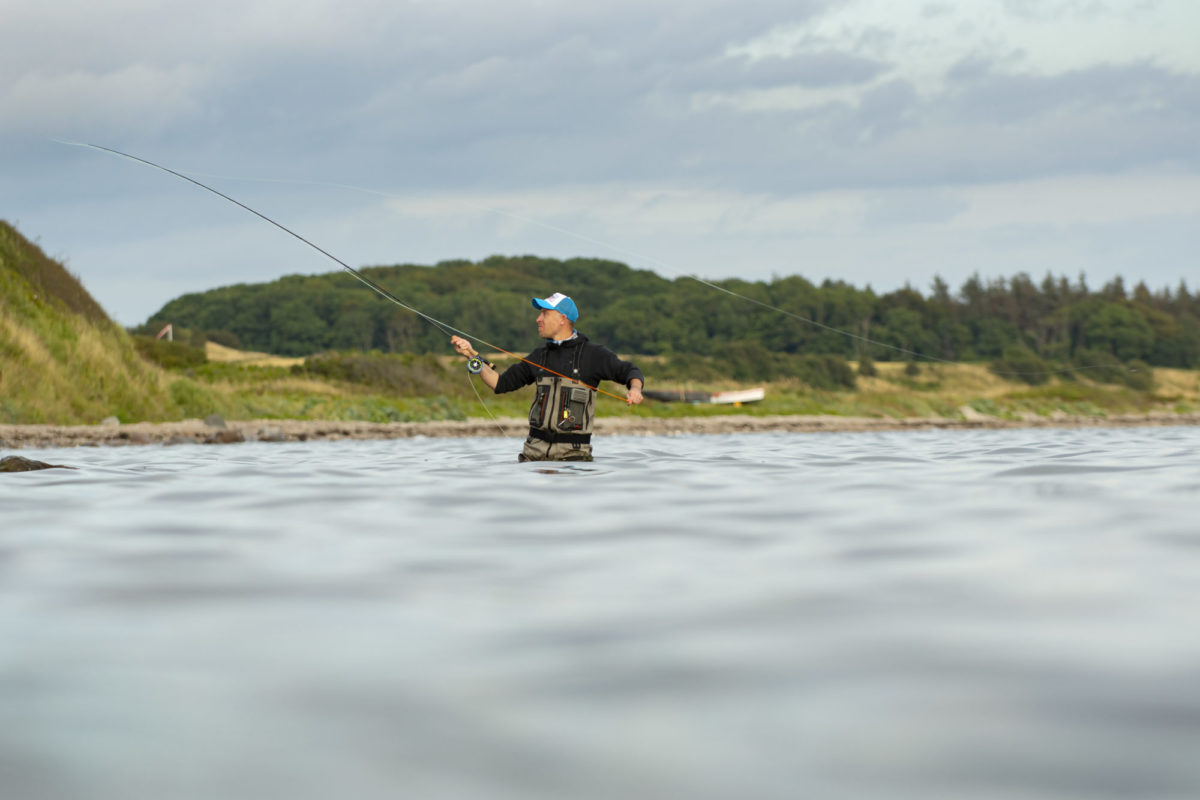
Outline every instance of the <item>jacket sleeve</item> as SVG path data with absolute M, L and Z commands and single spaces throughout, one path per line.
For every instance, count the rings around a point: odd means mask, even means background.
M 520 361 L 508 367 L 498 378 L 494 393 L 499 394 L 510 392 L 521 388 L 534 382 L 533 370 L 527 361 Z M 526 358 L 530 361 L 534 360 L 535 353 L 530 353 Z
M 603 346 L 593 345 L 599 357 L 598 362 L 598 372 L 601 379 L 608 380 L 621 384 L 629 389 L 631 381 L 635 378 L 641 380 L 644 386 L 645 378 L 639 368 L 630 362 L 621 360 L 614 352 Z

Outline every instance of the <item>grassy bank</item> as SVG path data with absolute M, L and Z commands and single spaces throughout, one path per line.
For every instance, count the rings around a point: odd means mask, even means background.
M 271 360 L 264 354 L 246 354 L 209 345 L 209 353 L 217 359 L 188 372 L 190 381 L 235 418 L 343 419 L 377 422 L 480 418 L 488 415 L 522 418 L 527 413 L 528 391 L 495 396 L 476 378 L 471 378 L 481 397 L 474 393 L 460 359 L 432 356 L 364 354 L 330 354 L 310 359 Z M 794 379 L 766 383 L 766 400 L 743 406 L 697 405 L 648 401 L 631 413 L 651 417 L 812 414 L 883 418 L 950 417 L 980 414 L 1006 419 L 1068 415 L 1094 416 L 1155 411 L 1182 413 L 1200 411 L 1200 371 L 1154 369 L 1154 388 L 1146 391 L 1092 381 L 1082 376 L 1053 377 L 1039 387 L 1002 379 L 983 365 L 964 364 L 923 366 L 916 376 L 907 374 L 903 363 L 877 363 L 877 376 L 859 378 L 854 390 L 823 390 Z M 745 387 L 735 382 L 672 382 L 670 388 L 719 390 Z M 598 406 L 600 415 L 628 414 L 623 403 L 601 395 Z M 655 380 L 654 360 L 648 358 L 642 366 L 652 386 L 665 387 Z
M 901 363 L 876 363 L 876 377 L 859 377 L 857 389 L 837 391 L 815 389 L 799 381 L 786 380 L 767 383 L 765 400 L 742 407 L 649 403 L 639 412 L 656 416 L 742 414 L 758 415 L 825 414 L 838 416 L 894 418 L 931 417 L 961 418 L 973 413 L 1015 420 L 1030 416 L 1047 417 L 1064 414 L 1090 416 L 1157 411 L 1180 413 L 1200 411 L 1200 371 L 1155 369 L 1155 387 L 1147 392 L 1085 379 L 1055 377 L 1038 387 L 999 378 L 984 365 L 968 364 L 921 366 L 919 375 L 909 376 Z M 729 389 L 734 385 L 681 386 L 677 388 Z
M 0 421 L 16 423 L 74 423 L 95 422 L 113 414 L 124 420 L 165 418 L 180 411 L 171 394 L 172 377 L 140 357 L 127 333 L 109 319 L 70 273 L 4 222 L 0 221 Z
M 74 276 L 9 225 L 0 220 L 0 423 L 86 425 L 114 416 L 125 422 L 182 420 L 217 413 L 228 419 L 356 420 L 370 422 L 411 422 L 526 415 L 528 391 L 496 396 L 464 371 L 462 360 L 451 356 L 349 352 L 285 359 L 261 353 L 247 353 L 207 342 L 202 348 L 132 336 L 111 321 Z M 742 407 L 648 402 L 631 413 L 614 398 L 600 396 L 599 414 L 609 416 L 632 413 L 648 417 L 751 415 L 826 415 L 887 418 L 990 416 L 1006 419 L 1064 414 L 1090 416 L 1157 411 L 1182 413 L 1200 411 L 1200 372 L 1160 368 L 1134 386 L 1095 382 L 1084 373 L 1058 375 L 1037 386 L 1003 380 L 983 365 L 959 364 L 922 365 L 915 371 L 898 363 L 877 363 L 875 376 L 858 376 L 840 357 L 774 354 L 757 347 L 724 347 L 724 360 L 698 356 L 637 357 L 652 388 L 718 390 L 765 385 L 766 400 Z M 781 374 L 794 376 L 762 383 L 753 376 Z M 742 378 L 740 382 L 720 380 L 724 374 Z

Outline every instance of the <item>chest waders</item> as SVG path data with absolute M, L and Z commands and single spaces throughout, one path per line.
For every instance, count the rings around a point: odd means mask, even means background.
M 591 436 L 595 409 L 596 391 L 579 381 L 578 363 L 583 346 L 577 346 L 572 362 L 572 380 L 553 375 L 543 375 L 535 380 L 535 394 L 529 413 L 530 431 L 520 460 L 591 460 Z

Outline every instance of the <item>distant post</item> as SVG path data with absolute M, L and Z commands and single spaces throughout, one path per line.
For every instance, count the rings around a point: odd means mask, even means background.
M 169 323 L 155 336 L 156 340 L 161 339 L 165 334 L 169 341 L 173 342 L 173 325 Z

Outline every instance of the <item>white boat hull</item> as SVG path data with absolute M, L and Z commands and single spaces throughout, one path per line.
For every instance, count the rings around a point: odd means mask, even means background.
M 755 402 L 763 400 L 765 396 L 765 389 L 760 387 L 749 389 L 713 393 L 708 402 L 714 404 L 734 404 L 739 405 L 745 403 Z

